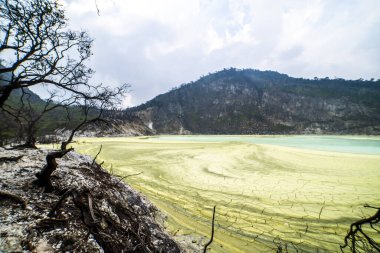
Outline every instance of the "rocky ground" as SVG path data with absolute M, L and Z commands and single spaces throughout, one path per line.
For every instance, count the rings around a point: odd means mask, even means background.
M 128 120 L 119 120 L 111 119 L 107 120 L 107 123 L 101 122 L 97 122 L 83 126 L 79 132 L 78 130 L 78 135 L 87 136 L 94 136 L 92 137 L 101 136 L 141 136 L 152 135 L 156 133 L 142 122 L 137 116 L 132 119 Z
M 155 219 L 162 216 L 156 208 L 147 200 L 117 177 L 112 176 L 88 157 L 71 152 L 61 159 L 57 159 L 58 167 L 53 174 L 52 181 L 54 188 L 53 192 L 47 193 L 34 183 L 36 173 L 44 167 L 47 150 L 26 149 L 22 150 L 6 150 L 0 147 L 0 252 L 185 252 L 178 245 L 164 230 Z

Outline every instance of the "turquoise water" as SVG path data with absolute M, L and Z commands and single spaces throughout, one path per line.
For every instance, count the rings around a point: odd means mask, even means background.
M 176 141 L 207 142 L 237 142 L 261 144 L 279 145 L 281 146 L 308 149 L 324 151 L 328 151 L 350 153 L 363 154 L 380 155 L 380 136 L 373 137 L 371 136 L 310 136 L 306 135 L 302 136 L 231 136 L 199 135 L 181 136 L 175 135 L 177 136 L 159 136 L 157 140 Z

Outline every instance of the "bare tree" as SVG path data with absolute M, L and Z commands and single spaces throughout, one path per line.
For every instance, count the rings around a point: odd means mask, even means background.
M 4 105 L 13 90 L 36 85 L 52 86 L 70 93 L 79 94 L 84 97 L 90 98 L 94 97 L 99 86 L 94 86 L 87 83 L 94 72 L 84 64 L 91 55 L 91 46 L 93 41 L 86 32 L 71 31 L 67 27 L 67 21 L 62 8 L 57 0 L 0 0 L 0 83 L 0 108 Z
M 82 114 L 83 118 L 76 126 L 72 128 L 69 135 L 66 140 L 62 141 L 61 146 L 61 150 L 52 152 L 47 155 L 46 159 L 47 163 L 44 167 L 40 172 L 36 174 L 37 180 L 37 184 L 45 188 L 46 191 L 51 191 L 53 187 L 50 179 L 52 174 L 57 168 L 57 164 L 56 159 L 61 158 L 69 152 L 73 150 L 73 148 L 67 148 L 70 143 L 72 142 L 76 132 L 80 130 L 85 125 L 100 121 L 107 122 L 107 118 L 103 118 L 103 112 L 106 110 L 112 110 L 115 106 L 115 105 L 119 104 L 123 96 L 128 90 L 129 85 L 124 85 L 113 90 L 104 88 L 103 87 L 102 92 L 98 93 L 96 97 L 95 96 L 90 99 L 81 97 L 75 97 L 75 103 L 82 108 Z M 69 115 L 70 109 L 73 109 L 72 104 L 65 106 Z
M 43 116 L 57 107 L 73 103 L 83 105 L 85 101 L 99 107 L 99 103 L 105 103 L 113 94 L 126 92 L 126 84 L 116 91 L 105 87 L 101 84 L 97 85 L 90 84 L 88 80 L 92 77 L 93 71 L 85 65 L 91 54 L 92 40 L 86 32 L 71 31 L 67 27 L 67 20 L 64 15 L 64 11 L 58 0 L 0 0 L 0 107 L 15 117 L 24 128 L 27 136 L 26 144 L 34 147 L 36 126 Z M 38 112 L 26 102 L 20 101 L 21 107 L 17 110 L 6 108 L 6 102 L 13 90 L 21 90 L 24 94 L 25 88 L 35 85 L 41 86 L 55 96 L 48 99 L 43 109 Z
M 68 107 L 76 102 L 72 98 L 68 98 L 58 99 L 57 94 L 53 92 L 50 94 L 49 98 L 44 101 L 40 100 L 37 103 L 33 101 L 32 96 L 34 95 L 27 89 L 21 87 L 21 95 L 18 99 L 20 103 L 16 105 L 12 105 L 5 103 L 2 108 L 4 112 L 5 112 L 18 122 L 20 129 L 25 136 L 25 142 L 21 145 L 15 147 L 18 148 L 36 148 L 36 136 L 38 128 L 38 124 L 45 115 L 50 112 L 60 107 Z
M 91 48 L 93 41 L 86 32 L 71 31 L 67 26 L 67 20 L 64 15 L 64 11 L 58 0 L 0 0 L 0 107 L 4 110 L 8 109 L 6 102 L 12 92 L 20 89 L 23 93 L 27 87 L 38 85 L 43 86 L 45 90 L 50 91 L 51 97 L 46 102 L 43 108 L 37 112 L 30 102 L 21 101 L 21 110 L 8 110 L 16 118 L 24 123 L 27 134 L 26 144 L 34 147 L 36 127 L 39 120 L 47 113 L 59 107 L 64 107 L 68 112 L 73 104 L 84 108 L 84 118 L 72 131 L 68 139 L 62 143 L 61 150 L 50 153 L 46 156 L 47 164 L 41 172 L 37 174 L 38 184 L 47 188 L 51 188 L 50 175 L 57 167 L 56 159 L 62 157 L 72 149 L 67 149 L 67 145 L 72 141 L 75 133 L 84 125 L 101 119 L 103 110 L 109 110 L 115 103 L 119 101 L 128 88 L 125 84 L 118 88 L 112 89 L 101 84 L 97 85 L 92 84 L 88 81 L 92 78 L 93 71 L 85 65 L 92 53 Z M 90 115 L 90 111 L 97 111 L 97 116 Z

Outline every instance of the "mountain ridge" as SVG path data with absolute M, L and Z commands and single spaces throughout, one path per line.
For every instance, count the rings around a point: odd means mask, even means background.
M 246 69 L 241 70 L 230 68 L 203 76 L 196 81 L 183 84 L 140 105 L 123 111 L 108 112 L 111 121 L 110 125 L 98 124 L 88 125 L 81 131 L 81 135 L 87 136 L 119 135 L 123 136 L 138 135 L 170 134 L 366 134 L 373 135 L 380 134 L 380 80 L 374 81 L 320 78 L 309 79 L 295 78 L 273 71 L 265 71 Z M 64 131 L 68 126 L 60 121 L 59 113 L 53 111 L 45 116 L 39 124 L 37 135 L 41 137 L 47 134 L 57 134 L 57 130 Z M 2 112 L 0 117 L 7 119 L 0 124 L 0 139 L 9 139 L 17 134 L 14 130 L 17 124 L 12 118 Z M 38 95 L 27 89 L 32 104 L 41 105 L 45 103 Z M 8 103 L 16 105 L 20 102 L 21 91 L 14 91 Z M 81 117 L 78 110 L 77 118 Z
M 160 134 L 308 134 L 380 134 L 380 80 L 374 81 L 319 78 L 310 79 L 296 78 L 273 71 L 262 71 L 250 69 L 241 70 L 230 68 L 207 75 L 194 82 L 182 85 L 166 93 L 161 94 L 144 104 L 125 110 L 129 113 L 133 113 L 142 119 L 145 124 Z

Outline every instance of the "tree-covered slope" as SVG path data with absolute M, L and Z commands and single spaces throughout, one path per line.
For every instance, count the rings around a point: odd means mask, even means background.
M 12 92 L 4 107 L 0 112 L 0 144 L 24 139 L 30 121 L 38 117 L 44 109 L 47 102 L 42 99 L 28 88 L 24 88 L 24 93 L 19 89 Z M 102 136 L 109 135 L 151 135 L 152 131 L 148 127 L 144 125 L 138 117 L 121 111 L 104 111 L 104 115 L 108 122 L 103 121 L 86 125 L 82 127 L 80 133 L 84 135 L 98 135 Z M 38 137 L 39 140 L 46 135 L 56 135 L 72 129 L 79 125 L 84 119 L 83 109 L 79 106 L 58 107 L 51 111 L 46 112 L 37 123 L 35 137 Z M 97 117 L 99 111 L 94 109 L 89 112 L 88 118 L 93 118 Z M 50 106 L 54 106 L 54 101 Z
M 129 109 L 141 118 L 159 133 L 185 133 L 216 134 L 248 134 L 295 133 L 380 134 L 380 81 L 349 80 L 339 79 L 311 79 L 294 78 L 272 71 L 225 69 L 225 70 L 210 74 L 195 81 L 158 96 L 143 105 Z

